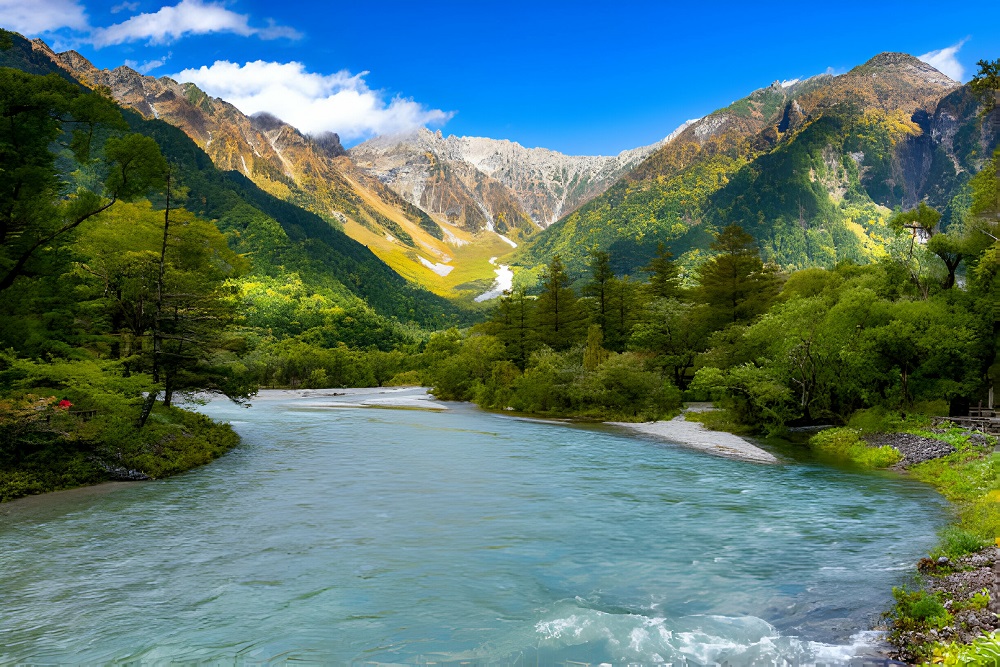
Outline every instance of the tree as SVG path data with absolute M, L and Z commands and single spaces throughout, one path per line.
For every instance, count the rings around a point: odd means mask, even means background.
M 672 259 L 673 255 L 661 241 L 658 245 L 656 254 L 644 270 L 650 274 L 649 283 L 649 288 L 653 298 L 669 298 L 677 296 L 680 290 L 678 270 Z
M 997 91 L 1000 91 L 1000 59 L 989 61 L 984 59 L 977 62 L 979 70 L 970 83 L 971 90 L 982 100 L 985 112 L 993 111 L 997 102 Z
M 499 338 L 505 345 L 511 360 L 521 372 L 526 368 L 530 355 L 539 345 L 536 329 L 536 300 L 528 296 L 523 288 L 518 287 L 511 293 L 500 297 L 489 321 L 485 326 L 485 330 Z
M 671 378 L 675 386 L 685 390 L 689 382 L 688 373 L 694 366 L 698 354 L 705 349 L 708 331 L 707 307 L 683 302 L 675 298 L 658 298 L 653 300 L 643 314 L 643 318 L 634 328 L 631 338 L 630 348 L 648 351 L 654 355 L 652 363 Z
M 8 68 L 0 68 L 0 292 L 8 290 L 19 276 L 50 272 L 44 265 L 42 255 L 51 255 L 50 249 L 64 243 L 69 234 L 85 221 L 109 209 L 118 201 L 128 201 L 144 193 L 162 177 L 165 162 L 154 140 L 139 135 L 111 136 L 104 142 L 102 158 L 95 164 L 91 157 L 94 140 L 111 132 L 120 132 L 127 127 L 113 102 L 95 93 L 82 93 L 78 87 L 56 75 L 38 76 Z M 99 172 L 104 187 L 96 190 L 74 185 L 59 173 L 56 162 L 58 156 L 50 149 L 57 144 L 63 156 L 71 158 L 86 171 Z
M 609 300 L 609 309 L 607 321 L 607 336 L 605 344 L 608 349 L 618 352 L 624 351 L 626 347 L 634 325 L 638 322 L 646 305 L 641 285 L 632 281 L 628 275 L 618 278 L 613 278 L 608 284 Z
M 737 225 L 730 225 L 717 235 L 710 248 L 718 254 L 702 266 L 699 275 L 698 297 L 711 308 L 713 324 L 718 328 L 732 324 L 747 322 L 766 311 L 777 295 L 778 281 L 773 270 L 763 264 L 754 238 Z
M 584 286 L 584 295 L 594 298 L 594 321 L 599 328 L 603 338 L 607 337 L 607 327 L 609 303 L 609 284 L 615 277 L 610 265 L 610 253 L 594 249 L 591 254 L 591 281 Z
M 569 277 L 564 268 L 559 256 L 555 254 L 542 276 L 543 290 L 537 302 L 538 327 L 541 341 L 556 350 L 568 349 L 576 340 L 581 324 L 581 319 L 576 296 L 569 284 Z
M 597 369 L 608 357 L 608 351 L 603 348 L 603 335 L 600 327 L 595 324 L 591 324 L 588 330 L 587 344 L 584 351 L 583 362 L 584 370 L 589 372 Z

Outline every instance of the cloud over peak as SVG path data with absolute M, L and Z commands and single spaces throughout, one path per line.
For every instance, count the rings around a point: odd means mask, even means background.
M 965 38 L 953 45 L 917 56 L 918 59 L 928 64 L 955 81 L 962 82 L 965 74 L 964 66 L 957 59 L 957 54 L 968 38 Z
M 347 142 L 376 135 L 403 132 L 427 125 L 441 125 L 455 114 L 437 109 L 429 109 L 414 100 L 397 96 L 387 101 L 383 92 L 369 89 L 364 79 L 368 72 L 353 74 L 343 71 L 327 75 L 309 72 L 300 62 L 279 63 L 259 60 L 241 65 L 227 61 L 216 61 L 213 65 L 184 70 L 171 76 L 176 80 L 193 83 L 210 95 L 222 98 L 249 115 L 267 111 L 308 134 L 336 132 Z

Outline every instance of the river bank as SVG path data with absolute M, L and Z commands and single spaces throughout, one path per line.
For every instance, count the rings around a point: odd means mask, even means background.
M 772 464 L 779 463 L 777 458 L 744 438 L 730 433 L 711 430 L 699 422 L 686 420 L 684 412 L 668 421 L 662 421 L 639 423 L 617 422 L 605 422 L 610 425 L 629 432 L 672 442 L 718 456 L 756 463 Z
M 200 413 L 175 407 L 156 406 L 145 426 L 139 428 L 135 423 L 135 413 L 127 406 L 99 411 L 86 421 L 66 413 L 44 408 L 35 410 L 29 405 L 7 419 L 19 429 L 16 444 L 0 464 L 0 503 L 25 497 L 96 485 L 111 481 L 131 482 L 169 477 L 209 463 L 237 446 L 241 440 L 228 424 L 217 423 Z

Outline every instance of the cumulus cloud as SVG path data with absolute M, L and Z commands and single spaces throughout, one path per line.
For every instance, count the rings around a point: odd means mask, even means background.
M 931 51 L 922 55 L 918 56 L 918 59 L 930 65 L 953 80 L 961 82 L 963 79 L 965 71 L 963 66 L 957 59 L 957 54 L 968 38 L 966 38 L 953 45 L 940 49 Z
M 368 72 L 354 75 L 346 71 L 325 75 L 310 72 L 299 62 L 284 63 L 257 61 L 241 65 L 226 61 L 217 61 L 211 66 L 184 70 L 172 76 L 175 80 L 194 83 L 209 94 L 226 100 L 248 115 L 263 112 L 272 113 L 305 133 L 336 132 L 347 141 L 378 135 L 403 132 L 427 125 L 443 124 L 453 116 L 452 112 L 430 109 L 415 101 L 397 96 L 388 101 L 382 92 L 369 89 L 364 80 Z
M 155 12 L 138 14 L 122 22 L 107 27 L 94 29 L 90 39 L 95 46 L 100 47 L 144 40 L 151 44 L 169 43 L 188 35 L 219 33 L 229 33 L 245 36 L 256 36 L 264 39 L 287 38 L 297 38 L 302 36 L 292 28 L 276 25 L 272 22 L 262 28 L 251 26 L 248 15 L 233 12 L 220 3 L 206 2 L 202 0 L 182 0 L 178 5 L 165 6 Z
M 34 0 L 30 3 L 23 0 L 0 0 L 0 23 L 4 28 L 22 33 L 30 38 L 40 34 L 66 28 L 81 30 L 88 30 L 88 20 L 85 9 L 78 0 Z

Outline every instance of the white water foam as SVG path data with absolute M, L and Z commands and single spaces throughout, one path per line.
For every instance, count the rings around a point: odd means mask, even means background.
M 571 613 L 540 621 L 535 624 L 537 647 L 558 653 L 573 648 L 593 648 L 608 653 L 601 658 L 618 663 L 656 663 L 689 661 L 700 664 L 728 663 L 732 665 L 783 664 L 808 665 L 815 664 L 834 665 L 845 664 L 881 639 L 881 633 L 864 632 L 851 636 L 851 644 L 839 645 L 822 643 L 784 635 L 764 620 L 753 616 L 733 617 L 714 615 L 699 615 L 671 618 L 624 613 L 611 613 L 577 607 Z

